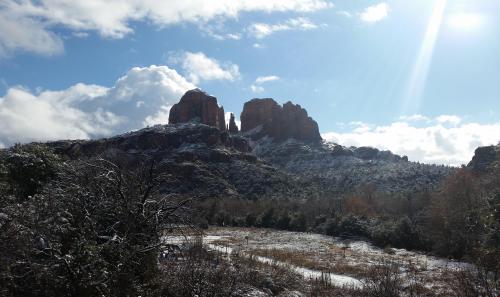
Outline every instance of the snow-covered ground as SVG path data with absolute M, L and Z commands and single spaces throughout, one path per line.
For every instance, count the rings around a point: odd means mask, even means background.
M 303 276 L 306 279 L 324 279 L 328 280 L 332 284 L 339 286 L 347 286 L 355 288 L 358 288 L 362 286 L 362 282 L 355 278 L 348 276 L 340 275 L 332 273 L 327 273 L 320 271 L 306 268 L 295 265 L 268 257 L 258 256 L 252 255 L 250 251 L 250 253 L 240 250 L 239 253 L 240 256 L 252 257 L 259 262 L 271 265 L 275 265 L 287 268 L 298 274 Z M 234 249 L 230 247 L 218 244 L 208 243 L 206 245 L 210 250 L 214 250 L 229 255 L 233 253 Z M 204 239 L 205 243 L 208 240 Z M 219 240 L 224 238 L 220 237 Z M 213 238 L 214 236 L 209 237 Z
M 203 244 L 210 249 L 229 255 L 234 252 L 244 256 L 250 256 L 261 262 L 276 265 L 285 266 L 305 278 L 322 279 L 329 280 L 331 284 L 338 286 L 345 286 L 360 287 L 370 268 L 378 264 L 396 263 L 403 278 L 411 273 L 421 285 L 433 290 L 443 290 L 447 271 L 471 267 L 467 263 L 452 261 L 402 249 L 382 250 L 365 241 L 349 241 L 318 234 L 281 231 L 267 229 L 233 228 L 210 228 L 203 236 Z M 167 241 L 178 244 L 190 239 L 182 237 L 171 237 Z

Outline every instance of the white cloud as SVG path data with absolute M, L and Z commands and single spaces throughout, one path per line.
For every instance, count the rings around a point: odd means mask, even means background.
M 0 101 L 0 141 L 10 144 L 20 141 L 47 139 L 70 138 L 74 139 L 87 138 L 91 135 L 104 135 L 109 133 L 112 126 L 120 122 L 122 120 L 115 114 L 98 109 L 93 112 L 84 112 L 67 104 L 58 104 L 44 93 L 37 96 L 27 91 L 20 88 L 10 88 L 7 93 Z
M 239 40 L 241 39 L 241 34 L 235 33 L 229 33 L 224 35 L 224 39 Z
M 301 17 L 297 18 L 293 18 L 281 23 L 275 24 L 259 23 L 255 23 L 251 25 L 247 28 L 248 33 L 252 36 L 258 39 L 262 39 L 277 32 L 283 31 L 294 30 L 298 30 L 305 31 L 315 29 L 319 27 L 307 18 Z
M 369 132 L 372 128 L 374 126 L 363 122 L 356 121 L 358 122 L 350 122 L 349 125 L 352 126 L 353 126 L 353 132 L 356 133 L 362 133 Z
M 270 75 L 272 76 L 261 76 L 256 78 L 255 83 L 257 84 L 261 84 L 267 82 L 275 81 L 280 79 L 279 77 L 275 75 Z
M 146 117 L 143 123 L 144 126 L 153 126 L 159 124 L 163 124 L 168 123 L 169 115 L 170 110 L 172 106 L 170 105 L 164 105 L 166 106 L 161 106 L 157 113 Z
M 360 19 L 365 22 L 372 23 L 374 23 L 380 21 L 384 19 L 389 15 L 390 9 L 389 5 L 385 2 L 383 2 L 376 5 L 368 7 L 361 13 L 359 15 Z
M 252 84 L 250 87 L 252 91 L 252 92 L 257 93 L 261 93 L 265 91 L 264 87 Z
M 239 33 L 229 33 L 225 32 L 224 33 L 225 29 L 224 23 L 220 22 L 215 24 L 215 26 L 204 24 L 200 25 L 199 28 L 202 32 L 206 33 L 206 34 L 214 39 L 223 41 L 224 40 L 238 40 L 242 39 L 242 35 Z
M 180 54 L 171 56 L 169 61 L 176 64 L 180 64 L 183 69 L 192 82 L 196 84 L 203 80 L 227 80 L 232 81 L 239 78 L 240 74 L 238 65 L 228 62 L 221 62 L 215 59 L 207 57 L 204 53 L 200 52 L 195 53 L 189 52 L 183 52 Z
M 8 55 L 13 51 L 25 51 L 43 55 L 52 55 L 62 53 L 64 50 L 63 42 L 58 36 L 51 32 L 44 29 L 44 26 L 29 18 L 19 17 L 1 9 L 2 5 L 0 3 L 0 57 Z
M 446 124 L 457 125 L 461 123 L 462 119 L 459 117 L 455 115 L 442 115 L 436 118 L 436 119 L 439 123 Z
M 115 101 L 119 101 L 121 105 L 128 102 L 135 107 L 137 101 L 143 101 L 146 103 L 138 110 L 145 109 L 155 110 L 163 103 L 176 103 L 182 94 L 187 90 L 195 88 L 195 85 L 189 82 L 175 70 L 165 66 L 160 66 L 152 65 L 148 67 L 135 67 L 128 71 L 126 75 L 118 79 L 114 87 L 109 90 L 109 96 Z
M 420 114 L 412 114 L 414 115 L 404 116 L 399 117 L 399 120 L 406 121 L 418 122 L 421 121 L 430 121 L 430 118 L 427 117 Z
M 64 28 L 77 32 L 94 31 L 107 38 L 121 38 L 134 31 L 130 23 L 142 21 L 150 23 L 159 28 L 170 25 L 188 22 L 195 23 L 205 23 L 215 19 L 235 18 L 242 12 L 309 12 L 327 8 L 333 5 L 327 0 L 230 0 L 207 1 L 201 0 L 147 0 L 143 1 L 131 0 L 70 0 L 22 0 L 2 0 L 0 4 L 0 49 L 3 53 L 19 50 L 23 50 L 41 54 L 54 54 L 62 51 L 62 40 L 54 32 L 54 28 Z
M 254 83 L 250 86 L 251 90 L 255 93 L 261 93 L 265 91 L 264 87 L 260 86 L 263 84 L 269 82 L 276 81 L 280 79 L 279 77 L 275 75 L 270 75 L 272 76 L 261 76 L 257 77 Z
M 469 163 L 476 147 L 495 144 L 500 140 L 500 123 L 485 124 L 473 123 L 463 123 L 450 127 L 444 126 L 436 119 L 424 127 L 417 127 L 408 122 L 399 121 L 385 126 L 376 126 L 360 123 L 353 131 L 342 133 L 330 132 L 322 135 L 324 139 L 348 146 L 370 146 L 385 150 L 390 150 L 395 153 L 408 156 L 410 160 L 436 164 L 459 165 Z
M 145 68 L 136 67 L 131 69 L 110 88 L 96 85 L 77 84 L 65 90 L 34 92 L 18 87 L 9 88 L 6 94 L 0 98 L 0 142 L 7 146 L 17 142 L 42 141 L 70 138 L 75 139 L 83 139 L 111 135 L 159 123 L 167 124 L 169 107 L 178 101 L 184 92 L 196 87 L 174 70 L 164 66 L 157 66 L 153 65 Z

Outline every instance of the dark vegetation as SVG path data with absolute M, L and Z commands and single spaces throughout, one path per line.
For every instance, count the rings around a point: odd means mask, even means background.
M 399 195 L 378 193 L 370 186 L 364 186 L 353 194 L 342 196 L 325 196 L 304 201 L 286 200 L 259 199 L 254 201 L 231 199 L 208 199 L 196 205 L 201 216 L 198 222 L 200 226 L 212 225 L 269 228 L 294 231 L 307 231 L 348 238 L 366 238 L 381 247 L 391 247 L 425 251 L 444 257 L 469 261 L 475 263 L 494 274 L 496 280 L 500 275 L 500 173 L 498 169 L 486 178 L 475 175 L 466 168 L 462 168 L 454 175 L 448 178 L 438 191 Z
M 423 250 L 443 256 L 467 260 L 477 264 L 478 271 L 464 271 L 450 279 L 456 282 L 457 296 L 497 296 L 500 267 L 500 172 L 497 167 L 487 178 L 476 175 L 464 168 L 446 181 L 439 191 L 399 195 L 378 193 L 369 184 L 348 195 L 327 195 L 299 201 L 292 199 L 265 199 L 247 200 L 217 197 L 200 200 L 178 194 L 174 195 L 161 190 L 161 185 L 171 177 L 157 169 L 157 163 L 146 157 L 139 157 L 132 160 L 91 158 L 71 161 L 55 154 L 43 145 L 31 144 L 0 152 L 0 296 L 238 296 L 248 286 L 272 291 L 271 282 L 276 295 L 292 289 L 304 289 L 296 277 L 277 268 L 257 268 L 259 264 L 243 258 L 229 263 L 195 245 L 191 249 L 184 262 L 159 265 L 158 254 L 163 248 L 162 235 L 168 235 L 172 227 L 180 224 L 204 227 L 211 225 L 274 228 L 285 230 L 318 232 L 334 236 L 368 238 L 378 245 Z M 364 292 L 341 291 L 348 296 L 401 296 L 399 280 L 391 264 L 375 268 Z M 318 282 L 307 287 L 306 293 L 312 296 L 342 296 L 340 290 Z
M 124 165 L 101 159 L 72 162 L 63 161 L 41 145 L 15 146 L 9 154 L 3 152 L 1 161 L 0 238 L 0 296 L 148 296 L 157 289 L 154 285 L 159 277 L 157 262 L 158 254 L 162 247 L 160 236 L 171 224 L 183 222 L 182 212 L 187 201 L 179 197 L 171 197 L 158 194 L 158 184 L 164 177 L 156 171 L 153 163 L 146 159 L 126 166 L 135 170 L 123 170 Z

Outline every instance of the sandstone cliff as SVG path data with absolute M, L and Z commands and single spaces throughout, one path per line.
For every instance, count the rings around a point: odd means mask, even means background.
M 219 107 L 216 98 L 207 94 L 199 89 L 195 89 L 187 92 L 181 98 L 179 103 L 176 104 L 171 108 L 169 118 L 169 123 L 173 124 L 191 122 L 195 122 L 204 124 L 218 128 L 222 131 L 226 130 L 226 126 L 224 116 L 224 111 L 223 107 Z
M 316 142 L 320 142 L 322 139 L 320 135 L 317 123 L 312 118 L 308 116 L 307 111 L 299 105 L 288 102 L 281 106 L 272 99 L 254 99 L 245 103 L 243 111 L 241 115 L 241 131 L 244 133 L 251 132 L 258 137 L 269 136 L 278 142 L 286 140 L 291 138 L 309 143 Z

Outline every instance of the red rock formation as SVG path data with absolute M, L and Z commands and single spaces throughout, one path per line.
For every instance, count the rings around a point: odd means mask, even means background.
M 265 124 L 269 122 L 279 114 L 280 110 L 280 106 L 272 99 L 254 99 L 244 104 L 243 112 L 241 114 L 241 132 L 247 132 L 261 125 Z
M 261 126 L 261 130 L 257 133 L 264 135 L 268 135 L 278 141 L 282 141 L 291 138 L 307 142 L 317 142 L 321 140 L 317 123 L 309 117 L 306 110 L 290 102 L 285 103 L 283 107 L 279 105 L 272 99 L 254 99 L 245 103 L 243 111 L 241 115 L 241 132 L 247 132 Z
M 226 130 L 225 115 L 224 109 L 222 105 L 218 110 L 218 123 L 217 127 L 221 130 L 224 131 Z
M 230 133 L 234 134 L 239 132 L 237 125 L 235 124 L 235 120 L 233 112 L 232 114 L 231 112 L 230 117 L 229 125 L 228 127 L 229 133 Z
M 217 103 L 217 99 L 198 89 L 194 89 L 187 92 L 183 95 L 180 101 L 171 108 L 169 116 L 169 123 L 172 124 L 189 122 L 193 121 L 216 127 L 223 131 L 226 130 L 223 107 L 219 107 Z

